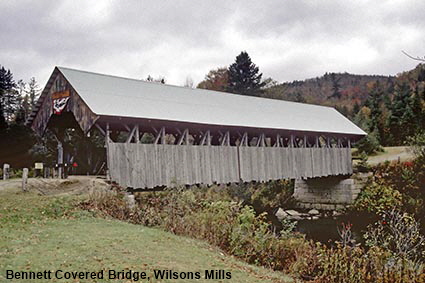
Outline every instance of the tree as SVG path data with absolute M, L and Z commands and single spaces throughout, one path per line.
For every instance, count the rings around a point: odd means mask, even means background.
M 150 82 L 158 82 L 162 84 L 165 84 L 166 82 L 166 81 L 165 77 L 160 76 L 156 79 L 155 79 L 150 75 L 149 74 L 145 81 Z
M 356 101 L 353 107 L 353 111 L 352 109 L 353 115 L 351 116 L 356 116 L 360 110 L 361 108 L 360 104 Z
M 263 88 L 265 89 L 274 87 L 278 85 L 279 83 L 277 81 L 270 77 L 269 77 L 263 80 Z
M 415 126 L 414 132 L 418 132 L 423 130 L 425 126 L 425 114 L 422 106 L 421 95 L 420 90 L 418 85 L 416 85 L 416 86 L 410 100 L 410 107 L 412 110 L 414 117 L 413 116 L 414 121 L 412 121 L 414 126 Z
M 15 112 L 15 117 L 14 121 L 18 124 L 22 124 L 23 125 L 28 118 L 32 110 L 33 110 L 40 95 L 41 90 L 35 78 L 36 77 L 31 77 L 30 82 L 26 83 L 22 80 L 18 81 L 15 86 L 18 99 L 17 102 L 17 108 Z
M 185 80 L 184 87 L 191 88 L 193 88 L 194 87 L 194 83 L 192 78 L 189 76 L 187 76 Z
M 356 143 L 357 148 L 359 153 L 365 153 L 368 155 L 377 151 L 381 151 L 382 148 L 377 137 L 376 131 L 371 131 L 369 127 L 371 123 L 371 110 L 367 106 L 363 106 L 360 110 L 356 115 L 354 119 L 355 123 L 361 128 L 369 134 Z
M 369 96 L 365 104 L 369 107 L 370 111 L 370 117 L 369 132 L 376 132 L 376 137 L 378 141 L 381 141 L 381 136 L 383 133 L 383 129 L 384 125 L 382 123 L 381 119 L 382 113 L 381 106 L 384 92 L 378 80 L 372 84 L 371 89 L 369 92 Z
M 16 123 L 21 125 L 25 124 L 25 122 L 30 113 L 31 109 L 31 106 L 29 100 L 29 96 L 26 89 L 27 85 L 23 80 L 19 80 L 17 84 L 17 90 L 19 97 L 19 107 L 15 115 L 15 121 Z
M 406 137 L 411 135 L 412 133 L 411 125 L 408 124 L 414 119 L 414 114 L 410 106 L 410 90 L 409 86 L 406 82 L 402 82 L 400 85 L 396 86 L 396 90 L 391 104 L 389 106 L 390 114 L 388 118 L 388 124 L 391 136 L 392 143 L 396 145 L 402 144 Z
M 228 87 L 225 89 L 230 92 L 247 95 L 258 96 L 261 92 L 261 88 L 265 85 L 262 81 L 261 83 L 262 73 L 259 73 L 259 68 L 254 64 L 246 51 L 242 51 L 236 58 L 235 62 L 229 66 L 229 76 Z
M 425 62 L 425 56 L 421 57 L 418 56 L 416 57 L 413 56 L 404 51 L 401 52 L 406 55 L 408 57 L 414 60 L 418 61 Z
M 332 83 L 332 94 L 327 98 L 335 98 L 339 99 L 341 98 L 340 85 L 339 80 L 340 82 L 341 77 L 337 78 L 335 73 L 331 73 L 330 76 Z
M 6 70 L 1 64 L 0 73 L 0 129 L 5 129 L 7 126 L 7 124 L 11 119 L 16 109 L 18 102 L 18 96 L 15 90 L 16 85 L 13 79 L 13 75 L 10 70 Z
M 29 82 L 28 83 L 28 87 L 27 92 L 26 90 L 29 100 L 30 105 L 30 109 L 31 111 L 34 107 L 40 95 L 41 90 L 35 78 L 36 77 L 31 77 Z
M 210 70 L 203 80 L 197 86 L 197 88 L 207 89 L 212 90 L 221 91 L 225 91 L 228 85 L 229 77 L 229 73 L 226 67 L 221 67 L 216 69 Z

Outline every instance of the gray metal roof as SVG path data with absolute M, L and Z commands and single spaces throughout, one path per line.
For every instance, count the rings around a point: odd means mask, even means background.
M 303 131 L 334 133 L 353 135 L 365 135 L 366 133 L 333 108 L 321 106 L 263 98 L 199 89 L 194 89 L 113 76 L 60 67 L 57 67 L 93 112 L 98 115 L 103 115 L 155 119 L 216 125 Z

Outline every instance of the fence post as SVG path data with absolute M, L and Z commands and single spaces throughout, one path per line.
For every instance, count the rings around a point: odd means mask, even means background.
M 128 193 L 124 195 L 124 200 L 126 203 L 127 207 L 131 210 L 135 209 L 136 205 L 135 196 L 132 194 Z
M 28 168 L 23 168 L 22 181 L 22 191 L 25 192 L 26 192 L 28 188 L 27 189 L 28 179 Z
M 63 147 L 62 142 L 58 141 L 57 149 L 58 151 L 58 177 L 59 179 L 63 179 L 63 172 L 64 168 L 63 159 Z
M 49 172 L 51 171 L 50 167 L 45 167 L 44 172 L 44 178 L 50 178 L 51 173 Z
M 3 166 L 3 180 L 5 180 L 9 179 L 10 175 L 10 165 L 6 163 Z

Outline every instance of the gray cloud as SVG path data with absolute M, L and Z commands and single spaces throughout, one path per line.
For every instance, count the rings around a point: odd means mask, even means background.
M 17 79 L 27 80 L 34 75 L 41 84 L 45 83 L 55 64 L 99 72 L 144 79 L 149 74 L 155 76 L 164 75 L 169 83 L 182 85 L 187 75 L 199 82 L 210 69 L 231 64 L 242 49 L 246 50 L 266 77 L 270 76 L 281 82 L 318 76 L 326 72 L 348 72 L 370 74 L 393 74 L 413 68 L 417 63 L 402 55 L 401 49 L 415 55 L 424 55 L 425 25 L 425 2 L 421 1 L 329 1 L 277 1 L 273 0 L 257 1 L 171 1 L 87 1 L 67 0 L 63 1 L 1 1 L 2 21 L 0 28 L 0 63 L 11 70 Z

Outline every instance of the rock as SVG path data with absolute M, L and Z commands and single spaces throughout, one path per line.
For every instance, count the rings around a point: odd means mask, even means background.
M 318 215 L 321 213 L 319 211 L 315 209 L 312 209 L 308 211 L 308 214 L 311 215 Z
M 282 208 L 278 208 L 277 213 L 276 211 L 275 215 L 278 219 L 280 221 L 283 219 L 288 217 L 288 215 Z
M 301 216 L 301 213 L 297 212 L 299 211 L 291 210 L 287 210 L 283 211 L 288 215 L 291 216 Z
M 292 220 L 301 220 L 305 218 L 305 217 L 309 215 L 308 214 L 304 214 L 299 212 L 295 210 L 285 210 L 284 212 L 288 215 L 287 217 Z
M 131 210 L 135 209 L 136 205 L 135 196 L 130 194 L 126 194 L 124 197 L 124 199 L 126 203 L 128 208 Z
M 343 215 L 343 213 L 338 211 L 333 211 L 332 214 L 332 216 L 336 217 L 339 216 Z

